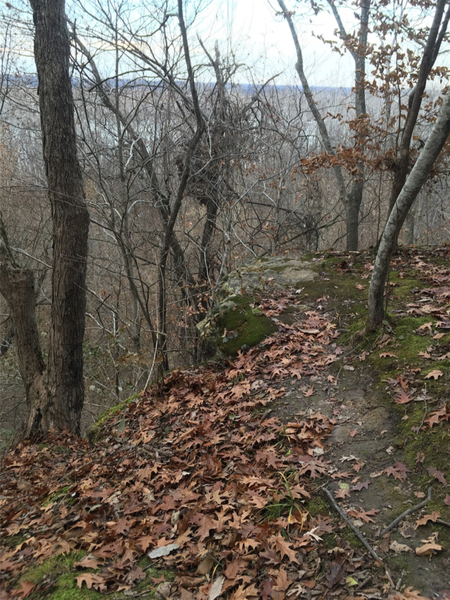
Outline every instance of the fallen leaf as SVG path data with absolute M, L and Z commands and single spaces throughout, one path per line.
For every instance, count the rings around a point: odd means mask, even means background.
M 214 566 L 215 562 L 213 558 L 210 556 L 206 556 L 199 564 L 197 568 L 197 572 L 202 575 L 209 575 L 209 574 Z
M 442 546 L 434 542 L 429 542 L 418 548 L 417 547 L 415 551 L 418 556 L 432 556 L 437 552 L 442 550 Z
M 253 585 L 245 587 L 245 584 L 241 584 L 236 591 L 234 591 L 229 600 L 246 600 L 250 598 L 255 598 L 259 597 L 259 592 L 256 587 L 252 584 Z
M 348 512 L 349 515 L 358 519 L 360 519 L 367 523 L 371 522 L 375 522 L 374 521 L 370 516 L 374 516 L 379 513 L 379 509 L 372 509 L 368 511 L 351 509 Z
M 326 583 L 327 587 L 331 590 L 341 581 L 346 572 L 345 566 L 342 562 L 334 561 L 329 564 L 328 570 L 329 569 L 328 573 L 326 575 Z
M 396 480 L 404 481 L 406 478 L 406 473 L 410 471 L 403 463 L 397 462 L 394 465 L 394 466 L 386 468 L 383 472 L 384 474 L 393 476 Z
M 437 369 L 435 369 L 427 374 L 425 377 L 425 379 L 429 379 L 434 378 L 432 379 L 436 380 L 440 377 L 443 376 L 443 372 L 441 370 Z
M 23 581 L 23 579 L 20 583 L 20 589 L 18 590 L 18 594 L 23 598 L 27 598 L 32 592 L 36 585 L 37 584 L 27 581 Z
M 100 559 L 91 554 L 86 556 L 81 560 L 74 563 L 73 566 L 76 567 L 98 569 L 102 566 L 103 562 L 104 561 Z
M 447 488 L 447 482 L 445 478 L 445 474 L 441 471 L 439 471 L 434 467 L 429 467 L 428 470 L 428 474 L 436 479 L 443 485 Z
M 178 544 L 172 544 L 174 543 L 164 546 L 156 548 L 147 554 L 147 556 L 151 559 L 158 558 L 169 555 L 172 552 L 180 547 Z
M 408 394 L 404 391 L 402 390 L 394 399 L 395 403 L 400 404 L 406 404 L 412 401 L 413 398 Z
M 423 451 L 420 450 L 417 454 L 415 459 L 415 463 L 417 464 L 419 463 L 423 463 L 425 459 L 425 455 Z
M 295 551 L 291 546 L 292 544 L 286 540 L 280 535 L 276 536 L 272 536 L 269 538 L 269 542 L 274 542 L 276 549 L 280 552 L 282 557 L 287 556 L 291 562 L 298 562 Z
M 440 512 L 438 511 L 434 511 L 433 513 L 425 515 L 421 518 L 416 521 L 414 528 L 417 529 L 419 526 L 426 525 L 429 521 L 436 522 L 437 519 L 440 518 Z
M 350 493 L 348 489 L 338 489 L 340 490 L 336 490 L 334 493 L 335 498 L 340 499 L 344 499 L 349 497 L 350 495 Z
M 368 489 L 368 486 L 372 483 L 369 479 L 364 482 L 361 482 L 350 488 L 351 493 L 352 492 L 356 491 L 360 491 L 363 489 Z
M 211 587 L 208 596 L 208 600 L 214 600 L 220 596 L 222 592 L 223 585 L 226 579 L 224 576 L 219 576 L 214 582 Z
M 407 587 L 403 592 L 397 592 L 393 595 L 389 596 L 389 600 L 429 600 L 429 598 L 420 595 L 421 593 L 415 590 L 411 587 Z
M 93 573 L 85 573 L 75 577 L 78 587 L 82 588 L 83 583 L 85 583 L 87 588 L 89 589 L 93 588 L 99 591 L 103 592 L 107 592 L 107 587 L 105 579 L 103 576 Z
M 178 586 L 188 589 L 197 589 L 204 580 L 202 577 L 182 576 L 181 576 L 177 579 Z
M 428 322 L 419 326 L 416 331 L 423 331 L 426 329 L 428 329 L 430 331 L 431 331 L 433 324 L 433 322 Z
M 433 337 L 432 335 L 432 339 L 441 339 L 447 334 L 443 333 L 436 333 Z
M 411 552 L 413 551 L 408 545 L 399 543 L 395 540 L 390 543 L 389 547 L 395 554 L 399 554 L 403 552 Z
M 237 558 L 227 564 L 224 573 L 227 578 L 231 580 L 236 579 L 237 575 L 243 571 L 248 565 L 248 561 Z M 273 555 L 277 558 L 275 554 Z
M 180 585 L 179 588 L 180 596 L 180 600 L 195 600 L 195 596 L 194 593 L 190 592 L 184 588 Z

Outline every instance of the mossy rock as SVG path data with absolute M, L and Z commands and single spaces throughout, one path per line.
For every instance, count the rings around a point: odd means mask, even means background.
M 273 257 L 269 258 L 261 258 L 230 273 L 225 279 L 221 289 L 221 296 L 228 296 L 263 294 L 264 292 L 276 289 L 283 289 L 295 287 L 299 287 L 306 282 L 312 281 L 316 278 L 316 274 L 312 268 L 311 264 L 305 260 L 295 259 L 287 257 Z
M 197 326 L 203 343 L 203 354 L 205 358 L 215 358 L 223 356 L 235 356 L 239 350 L 257 345 L 278 329 L 275 323 L 263 314 L 257 304 L 258 298 L 263 297 L 264 293 L 279 289 L 299 288 L 302 284 L 313 282 L 317 275 L 308 261 L 283 257 L 274 257 L 265 259 L 259 259 L 230 273 L 225 279 L 219 290 L 215 306 Z
M 219 335 L 216 340 L 217 347 L 227 356 L 235 356 L 241 348 L 257 346 L 260 343 L 268 336 L 277 330 L 276 324 L 262 313 L 259 309 L 251 307 L 251 298 L 247 296 L 234 297 L 233 300 L 235 306 L 230 310 L 222 315 L 217 322 L 217 328 Z

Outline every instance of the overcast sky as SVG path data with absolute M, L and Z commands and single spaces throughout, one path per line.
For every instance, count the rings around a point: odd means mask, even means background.
M 231 47 L 237 54 L 238 60 L 256 66 L 257 79 L 259 83 L 277 73 L 282 73 L 278 81 L 284 83 L 298 83 L 298 77 L 295 72 L 296 53 L 287 22 L 280 16 L 275 16 L 279 8 L 275 0 L 218 0 L 212 3 L 207 13 L 211 24 L 210 33 L 210 41 L 217 38 L 222 48 Z M 346 67 L 342 68 L 342 58 L 338 56 L 311 35 L 311 25 L 309 15 L 296 15 L 295 20 L 303 52 L 306 71 L 312 85 L 348 86 L 352 84 L 352 63 L 350 58 L 344 59 Z M 336 25 L 331 18 L 324 16 L 320 20 L 314 19 L 314 32 L 331 38 Z

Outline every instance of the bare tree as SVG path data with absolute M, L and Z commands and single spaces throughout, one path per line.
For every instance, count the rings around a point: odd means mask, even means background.
M 384 315 L 384 290 L 390 261 L 396 242 L 397 232 L 402 225 L 413 203 L 428 177 L 450 133 L 450 94 L 448 92 L 438 118 L 416 162 L 393 207 L 381 238 L 374 266 L 369 290 L 367 328 L 374 331 L 379 325 Z
M 333 169 L 337 184 L 340 198 L 344 205 L 346 212 L 347 250 L 358 250 L 358 237 L 359 215 L 363 197 L 365 174 L 364 162 L 362 158 L 364 151 L 364 122 L 366 118 L 365 82 L 368 27 L 370 8 L 370 0 L 364 0 L 360 3 L 359 26 L 359 34 L 357 38 L 349 35 L 346 30 L 336 5 L 335 1 L 329 0 L 329 4 L 338 26 L 343 45 L 350 51 L 355 65 L 355 80 L 356 146 L 357 161 L 353 171 L 351 184 L 348 190 L 344 172 L 339 162 L 334 161 Z M 311 112 L 317 125 L 324 149 L 329 156 L 336 158 L 336 150 L 333 144 L 327 127 L 315 100 L 313 92 L 309 84 L 304 67 L 303 54 L 293 19 L 293 12 L 288 10 L 284 0 L 277 0 L 283 15 L 287 21 L 295 47 L 297 58 L 295 67 L 299 77 Z
M 11 250 L 6 233 L 2 226 L 2 263 L 0 269 L 0 291 L 8 303 L 14 323 L 20 368 L 27 395 L 28 413 L 25 434 L 29 436 L 44 433 L 52 428 L 80 433 L 80 419 L 84 401 L 83 352 L 86 265 L 89 218 L 84 199 L 81 172 L 77 157 L 72 92 L 69 71 L 70 46 L 66 21 L 64 0 L 30 0 L 35 28 L 35 58 L 38 74 L 41 123 L 44 155 L 53 223 L 53 258 L 51 324 L 48 361 L 44 362 L 36 316 L 36 303 L 33 272 L 18 265 Z
M 409 96 L 405 121 L 400 136 L 400 141 L 396 152 L 394 176 L 391 194 L 390 208 L 392 209 L 406 181 L 410 169 L 411 157 L 411 145 L 419 116 L 423 98 L 427 83 L 445 37 L 450 17 L 450 5 L 448 0 L 437 0 L 433 20 L 424 48 L 416 83 Z

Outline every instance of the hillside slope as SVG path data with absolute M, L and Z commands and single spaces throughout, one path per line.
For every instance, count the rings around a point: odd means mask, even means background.
M 447 312 L 450 293 L 449 248 L 426 251 L 409 250 L 394 257 L 388 316 L 379 334 L 364 335 L 364 305 L 370 271 L 370 256 L 363 253 L 318 255 L 307 258 L 317 277 L 292 290 L 274 289 L 268 280 L 259 295 L 252 294 L 253 307 L 272 320 L 277 330 L 255 347 L 239 351 L 236 357 L 169 374 L 159 385 L 111 411 L 100 421 L 88 440 L 57 434 L 36 443 L 23 443 L 3 457 L 0 479 L 1 598 L 96 599 L 108 593 L 111 598 L 237 599 L 252 598 L 449 598 L 450 496 L 447 489 L 450 411 L 447 405 L 450 352 L 450 320 Z

